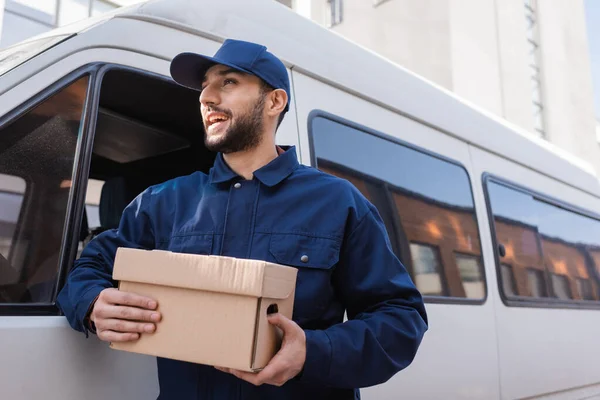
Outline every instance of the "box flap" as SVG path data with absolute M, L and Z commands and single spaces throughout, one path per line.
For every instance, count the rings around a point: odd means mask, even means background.
M 296 269 L 262 261 L 241 259 L 229 257 L 188 254 L 159 250 L 144 250 L 125 248 L 118 248 L 113 271 L 113 279 L 120 281 L 128 281 L 233 294 L 252 296 L 257 297 L 284 298 L 289 296 L 295 286 Z

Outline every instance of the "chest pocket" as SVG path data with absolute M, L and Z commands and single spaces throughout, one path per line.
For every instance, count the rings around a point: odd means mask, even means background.
M 331 282 L 331 274 L 339 259 L 339 242 L 334 239 L 312 237 L 308 235 L 294 234 L 272 234 L 270 240 L 269 251 L 275 263 L 294 267 L 298 269 L 293 319 L 300 324 L 318 319 L 326 310 L 333 299 L 334 292 Z
M 170 238 L 168 242 L 163 243 L 164 250 L 168 250 L 174 252 L 196 254 L 207 255 L 211 255 L 213 246 L 213 233 L 200 233 L 198 234 L 187 234 L 175 235 Z

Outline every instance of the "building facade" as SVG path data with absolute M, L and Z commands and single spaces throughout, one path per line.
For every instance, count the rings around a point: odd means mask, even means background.
M 131 4 L 139 0 L 0 0 L 0 49 L 58 27 L 113 10 L 121 6 Z
M 600 174 L 600 137 L 596 133 L 593 90 L 585 15 L 584 0 L 437 0 L 293 0 L 291 6 L 294 10 L 324 26 L 455 93 L 464 99 L 499 116 L 537 136 L 544 138 L 573 154 L 587 160 Z
M 535 135 L 546 139 L 567 151 L 588 161 L 600 174 L 600 129 L 594 114 L 594 99 L 586 25 L 584 0 L 409 0 L 276 0 L 318 23 L 455 93 L 464 99 L 501 117 Z M 0 0 L 0 49 L 60 26 L 131 4 L 140 0 Z

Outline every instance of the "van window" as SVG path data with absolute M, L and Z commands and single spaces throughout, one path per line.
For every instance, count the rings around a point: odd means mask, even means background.
M 385 223 L 394 251 L 409 271 L 416 285 L 424 296 L 447 297 L 481 300 L 486 297 L 479 233 L 468 174 L 461 166 L 377 135 L 361 128 L 323 116 L 315 116 L 311 122 L 312 138 L 316 165 L 320 170 L 350 181 L 378 209 Z
M 0 127 L 0 215 L 1 242 L 0 259 L 0 303 L 52 303 L 57 278 L 62 240 L 73 169 L 76 146 L 80 132 L 83 109 L 89 77 L 84 76 L 55 93 L 15 120 Z
M 23 201 L 23 197 L 25 190 L 26 183 L 22 178 L 4 174 L 0 174 L 0 255 L 6 259 L 10 257 L 10 251 L 13 237 L 15 233 L 17 221 L 19 216 Z
M 600 221 L 551 203 L 542 198 L 523 190 L 495 180 L 488 180 L 487 190 L 494 221 L 494 230 L 501 265 L 500 286 L 503 294 L 507 299 L 514 298 L 552 299 L 569 302 L 576 301 L 599 301 L 599 285 Z M 516 285 L 510 282 L 511 277 L 504 271 L 511 268 Z
M 90 230 L 100 227 L 99 207 L 101 195 L 102 188 L 105 182 L 103 180 L 93 179 L 88 179 L 86 195 L 85 200 L 85 207 L 88 226 Z

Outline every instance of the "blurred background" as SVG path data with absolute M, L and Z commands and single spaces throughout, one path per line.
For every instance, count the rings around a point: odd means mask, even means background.
M 459 95 L 464 99 L 505 119 L 534 135 L 550 142 L 587 161 L 600 172 L 600 0 L 276 0 L 294 11 Z M 0 0 L 0 48 L 6 47 L 48 30 L 139 2 L 139 0 Z

